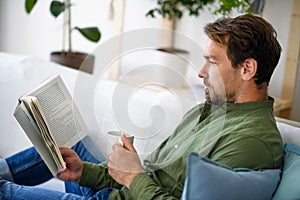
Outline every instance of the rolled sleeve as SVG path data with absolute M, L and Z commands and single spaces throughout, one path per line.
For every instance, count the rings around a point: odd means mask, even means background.
M 108 170 L 106 166 L 106 163 L 96 164 L 85 162 L 84 165 L 82 175 L 79 183 L 82 187 L 83 186 L 91 188 L 95 190 L 99 190 L 107 187 L 120 188 L 122 186 L 115 181 L 114 181 L 110 175 L 108 174 Z
M 159 186 L 147 173 L 142 173 L 135 177 L 130 186 L 130 191 L 129 189 L 131 196 L 132 196 L 136 199 L 171 199 L 178 199 L 169 193 L 164 190 L 163 187 Z

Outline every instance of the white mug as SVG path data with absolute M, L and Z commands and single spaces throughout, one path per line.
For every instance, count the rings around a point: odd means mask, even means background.
M 112 151 L 112 146 L 116 143 L 121 143 L 119 144 L 123 145 L 123 143 L 121 139 L 121 135 L 124 134 L 125 134 L 126 138 L 129 139 L 132 144 L 133 144 L 134 140 L 134 136 L 132 135 L 127 134 L 121 131 L 115 130 L 111 130 L 106 133 L 106 137 L 108 141 L 107 144 L 107 153 L 111 153 L 113 150 Z

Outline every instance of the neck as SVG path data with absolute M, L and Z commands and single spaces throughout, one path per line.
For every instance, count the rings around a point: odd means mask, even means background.
M 245 84 L 240 88 L 240 92 L 237 96 L 235 103 L 252 102 L 268 100 L 267 84 L 265 83 L 263 83 L 259 88 L 256 84 L 252 83 L 254 84 L 248 83 L 250 84 Z

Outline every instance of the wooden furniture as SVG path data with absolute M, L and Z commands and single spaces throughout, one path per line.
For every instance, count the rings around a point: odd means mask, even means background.
M 294 100 L 295 89 L 297 76 L 297 72 L 299 64 L 300 46 L 300 8 L 299 10 L 300 4 L 300 0 L 293 0 L 293 7 L 290 25 L 288 45 L 286 62 L 284 76 L 281 98 L 279 102 L 280 107 L 278 115 L 280 117 L 286 118 L 290 118 L 292 107 L 292 103 Z M 290 102 L 287 104 L 284 102 Z

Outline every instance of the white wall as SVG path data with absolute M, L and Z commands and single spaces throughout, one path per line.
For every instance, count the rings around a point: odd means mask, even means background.
M 16 0 L 0 0 L 0 51 L 21 54 L 25 54 L 38 56 L 49 59 L 49 52 L 61 49 L 61 29 L 62 15 L 55 20 L 48 11 L 49 7 L 50 1 L 38 1 L 36 6 L 30 15 L 27 15 L 24 8 L 24 1 Z M 110 1 L 106 0 L 93 0 L 85 1 L 73 0 L 74 6 L 72 11 L 73 17 L 73 26 L 98 26 L 102 33 L 102 40 L 97 44 L 89 42 L 77 33 L 73 34 L 73 49 L 80 51 L 91 52 L 100 44 L 104 42 L 113 36 L 112 27 L 112 22 L 109 18 L 110 5 Z M 283 78 L 290 20 L 291 11 L 293 0 L 267 0 L 263 16 L 270 21 L 277 31 L 279 40 L 283 48 L 282 56 L 271 82 L 270 91 L 270 95 L 280 98 Z M 153 19 L 145 17 L 145 13 L 156 5 L 156 1 L 142 0 L 127 0 L 125 6 L 125 14 L 124 31 L 140 28 L 147 28 L 151 27 L 158 28 L 161 26 L 161 18 Z M 204 24 L 214 20 L 219 16 L 214 16 L 208 12 L 201 14 L 199 18 L 189 17 L 186 16 L 178 22 L 178 30 L 191 39 L 202 45 L 206 38 L 202 30 Z M 197 56 L 196 52 L 193 56 Z
M 0 50 L 13 53 L 34 55 L 48 58 L 51 51 L 57 50 L 61 50 L 62 46 L 62 16 L 60 16 L 56 19 L 49 13 L 50 1 L 38 1 L 29 16 L 25 11 L 23 0 L 21 4 L 19 0 L 0 0 Z M 113 36 L 112 28 L 112 21 L 110 18 L 110 1 L 106 0 L 91 0 L 87 1 L 73 0 L 72 15 L 72 26 L 84 27 L 91 26 L 97 26 L 100 30 L 102 34 L 102 38 L 97 44 L 90 42 L 84 38 L 75 30 L 73 34 L 73 49 L 79 51 L 84 51 L 91 52 L 100 44 Z M 155 6 L 155 2 L 140 0 L 128 0 L 125 5 L 126 13 L 126 20 L 124 24 L 124 31 L 140 28 L 153 27 L 160 27 L 160 21 L 144 17 L 147 10 Z M 129 13 L 135 13 L 130 15 Z
M 29 54 L 43 57 L 48 59 L 50 51 L 61 50 L 62 46 L 62 16 L 60 16 L 56 19 L 50 15 L 49 9 L 50 1 L 38 1 L 30 15 L 27 15 L 24 8 L 24 1 L 13 0 L 11 1 L 1 1 L 0 4 L 1 14 L 0 18 L 1 26 L 0 49 L 4 51 L 21 54 Z M 90 1 L 89 5 L 93 5 L 88 7 L 83 2 L 85 1 L 73 1 L 75 5 L 72 10 L 73 20 L 73 26 L 96 26 L 100 28 L 103 35 L 102 42 L 105 37 L 107 38 L 110 33 L 110 25 L 107 19 L 108 17 L 108 8 L 109 6 L 107 1 Z M 73 40 L 73 48 L 79 51 L 81 50 L 90 51 L 97 45 L 87 41 L 78 34 L 80 33 L 74 33 Z M 81 15 L 77 16 L 78 12 Z
M 293 2 L 293 0 L 284 0 L 286 1 L 278 0 L 267 0 L 266 3 L 263 16 L 272 24 L 277 32 L 279 41 L 283 49 L 280 61 L 271 80 L 270 87 L 270 94 L 276 97 L 280 97 L 282 88 L 285 66 L 287 50 L 289 32 L 290 28 L 290 24 Z

